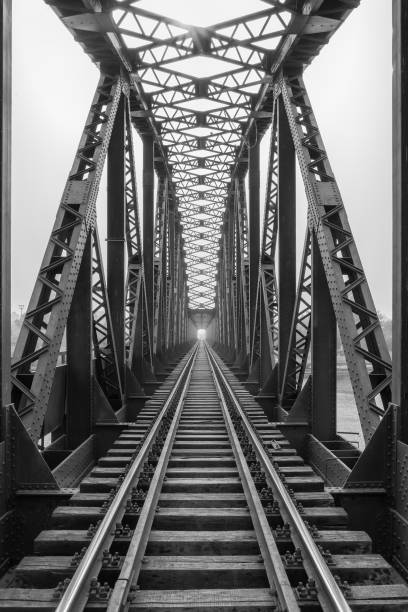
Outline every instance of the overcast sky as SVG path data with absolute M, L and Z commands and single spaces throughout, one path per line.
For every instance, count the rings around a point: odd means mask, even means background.
M 361 4 L 306 71 L 305 79 L 333 170 L 337 178 L 367 277 L 378 309 L 391 315 L 391 14 L 392 2 L 381 0 L 362 0 Z M 64 186 L 98 78 L 98 71 L 43 0 L 13 0 L 13 109 L 12 256 L 12 309 L 17 311 L 20 304 L 27 306 Z M 305 221 L 305 199 L 299 179 L 298 184 L 298 247 L 303 244 Z M 99 202 L 101 234 L 104 230 L 103 204 L 106 186 L 103 180 Z

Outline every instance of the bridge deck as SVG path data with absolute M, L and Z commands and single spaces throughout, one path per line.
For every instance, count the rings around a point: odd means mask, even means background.
M 213 352 L 200 345 L 186 356 L 141 411 L 135 423 L 128 423 L 106 454 L 102 456 L 67 503 L 54 509 L 49 526 L 33 541 L 33 554 L 23 558 L 13 571 L 9 587 L 0 589 L 0 610 L 77 610 L 82 609 L 117 610 L 125 601 L 131 610 L 230 610 L 261 611 L 283 606 L 290 610 L 302 609 L 408 610 L 408 588 L 390 563 L 373 551 L 370 537 L 363 531 L 349 529 L 347 511 L 336 506 L 321 477 L 316 475 L 273 423 L 269 423 L 261 408 Z M 322 576 L 311 564 L 314 555 L 319 555 L 336 586 L 340 586 L 336 607 L 332 606 Z M 312 551 L 299 546 L 299 520 L 312 536 Z M 261 445 L 269 457 L 268 467 L 248 429 L 243 429 L 248 418 Z M 103 528 L 117 502 L 119 510 L 113 528 Z M 82 570 L 89 577 L 78 581 L 70 604 L 67 594 Z M 234 396 L 244 408 L 241 418 L 234 410 Z M 87 557 L 103 538 L 103 545 L 87 564 Z M 176 395 L 173 404 L 163 401 L 172 391 Z M 130 473 L 133 480 L 122 494 Z

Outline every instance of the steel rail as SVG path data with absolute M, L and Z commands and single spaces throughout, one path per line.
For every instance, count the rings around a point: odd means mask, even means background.
M 76 570 L 56 609 L 56 612 L 79 612 L 86 607 L 89 595 L 89 588 L 91 581 L 95 576 L 95 572 L 99 573 L 101 562 L 103 551 L 106 547 L 107 541 L 111 536 L 122 511 L 124 515 L 124 506 L 144 461 L 155 438 L 162 420 L 180 388 L 182 382 L 185 378 L 185 374 L 191 369 L 198 347 L 198 342 L 193 348 L 171 392 L 152 427 L 139 453 L 130 468 L 106 513 L 90 544 Z
M 255 530 L 265 566 L 266 573 L 272 590 L 276 590 L 281 612 L 300 612 L 300 607 L 283 564 L 282 559 L 258 493 L 231 418 L 225 396 L 217 378 L 213 363 L 209 357 L 209 363 L 219 398 L 231 445 L 237 465 L 245 495 L 247 500 Z
M 351 612 L 351 609 L 343 593 L 330 570 L 293 501 L 289 493 L 285 487 L 259 439 L 257 435 L 256 430 L 241 407 L 230 384 L 227 380 L 215 356 L 214 350 L 205 344 L 206 351 L 217 375 L 222 382 L 234 406 L 241 418 L 251 442 L 262 464 L 264 470 L 272 485 L 274 493 L 280 504 L 280 510 L 291 527 L 293 538 L 303 553 L 305 569 L 311 574 L 309 578 L 315 579 L 318 589 L 318 596 L 325 612 Z
M 185 380 L 181 394 L 162 450 L 145 500 L 126 555 L 123 562 L 121 571 L 109 600 L 107 612 L 116 612 L 126 609 L 131 588 L 137 581 L 139 575 L 155 514 L 158 500 L 165 475 L 177 430 L 186 394 L 188 390 L 197 353 L 197 349 L 193 355 L 190 369 Z

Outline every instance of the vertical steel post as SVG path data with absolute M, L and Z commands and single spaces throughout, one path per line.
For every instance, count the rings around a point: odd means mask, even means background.
M 235 245 L 234 205 L 234 198 L 233 195 L 229 198 L 227 209 L 228 235 L 227 246 L 228 250 L 227 255 L 229 300 L 228 303 L 231 310 L 231 332 L 232 344 L 231 349 L 233 352 L 233 359 L 235 359 L 238 351 L 237 342 L 237 328 L 235 296 L 236 275 L 235 264 L 235 253 L 234 249 Z
M 256 304 L 259 273 L 260 243 L 260 175 L 259 152 L 259 140 L 256 131 L 255 135 L 256 141 L 249 149 L 249 167 L 248 171 L 249 191 L 249 315 L 250 323 L 249 327 L 250 341 L 252 343 L 254 335 L 254 330 L 256 319 Z
M 271 361 L 271 356 L 269 336 L 269 332 L 266 317 L 267 304 L 265 303 L 263 290 L 260 294 L 260 356 L 260 386 L 263 387 L 268 380 L 272 372 L 273 367 Z
M 179 215 L 176 215 L 176 227 L 175 232 L 176 236 L 175 251 L 175 272 L 173 300 L 174 300 L 174 332 L 173 330 L 174 347 L 178 346 L 179 340 L 179 334 L 178 336 L 179 328 L 178 324 L 179 322 L 180 294 L 180 285 L 181 275 L 180 262 L 181 240 L 181 232 L 179 219 Z
M 1 262 L 0 291 L 0 339 L 1 353 L 0 362 L 1 408 L 10 403 L 10 384 L 11 380 L 10 367 L 10 321 L 11 317 L 10 308 L 10 264 L 11 198 L 11 34 L 11 26 L 12 4 L 11 0 L 4 0 L 0 6 L 0 27 L 2 47 L 1 72 L 1 121 L 0 125 L 1 145 L 1 178 L 0 244 Z M 4 436 L 4 415 L 2 410 L 1 427 L 1 440 Z
M 239 365 L 245 369 L 247 368 L 249 362 L 250 352 L 250 328 L 249 305 L 249 255 L 248 232 L 248 223 L 246 193 L 244 178 L 242 174 L 236 181 L 236 208 L 237 230 L 237 248 L 240 252 L 240 266 L 239 271 L 241 283 L 240 290 L 240 297 L 242 325 L 242 353 L 239 360 Z
M 408 443 L 408 354 L 406 348 L 408 344 L 408 218 L 408 73 L 407 65 L 408 59 L 408 4 L 402 0 L 394 0 L 393 5 L 393 308 L 392 379 L 392 401 L 400 406 L 400 432 L 402 440 Z
M 337 334 L 336 319 L 316 237 L 313 234 L 312 239 L 312 432 L 319 440 L 334 440 L 336 436 L 336 375 L 337 357 L 336 352 Z
M 66 400 L 67 418 L 67 447 L 74 449 L 84 441 L 91 433 L 92 415 L 92 376 L 93 372 L 92 363 L 92 237 L 89 233 L 83 255 L 67 323 L 67 395 Z
M 172 350 L 174 347 L 173 337 L 174 338 L 173 322 L 174 304 L 174 291 L 175 283 L 174 285 L 175 271 L 175 247 L 176 243 L 175 234 L 175 200 L 173 196 L 169 199 L 169 217 L 168 221 L 169 225 L 168 238 L 168 251 L 169 255 L 168 270 L 167 272 L 169 281 L 168 284 L 169 288 L 167 316 L 166 345 L 166 350 Z
M 241 260 L 244 255 L 240 247 L 239 222 L 238 224 L 239 206 L 238 202 L 239 194 L 239 184 L 236 179 L 234 189 L 234 220 L 235 242 L 236 268 L 236 306 L 237 328 L 237 358 L 244 349 L 245 345 L 245 332 L 243 320 L 242 301 L 242 287 Z M 221 303 L 221 309 L 223 306 Z
M 283 101 L 280 96 L 278 103 L 278 215 L 279 249 L 278 259 L 279 273 L 279 383 L 282 383 L 287 353 L 289 349 L 289 341 L 293 312 L 296 296 L 296 166 L 295 151 L 290 129 Z
M 146 287 L 147 316 L 150 338 L 153 338 L 154 281 L 154 272 L 153 268 L 154 252 L 154 141 L 151 135 L 145 134 L 143 137 L 143 254 L 145 283 Z
M 111 313 L 112 327 L 117 353 L 121 381 L 124 382 L 125 363 L 126 359 L 125 350 L 125 224 L 125 168 L 126 160 L 125 156 L 126 138 L 125 99 L 122 95 L 118 108 L 108 149 L 107 178 L 107 290 Z
M 165 200 L 165 206 L 163 240 L 161 258 L 161 264 L 162 268 L 161 277 L 161 288 L 160 313 L 158 339 L 158 350 L 161 355 L 165 352 L 166 346 L 166 323 L 167 311 L 168 289 L 167 283 L 168 265 L 168 233 L 169 211 L 169 202 L 170 198 L 169 191 L 169 178 L 166 179 Z

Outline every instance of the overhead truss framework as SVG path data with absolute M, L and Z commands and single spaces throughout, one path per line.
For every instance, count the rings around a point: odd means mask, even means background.
M 47 0 L 91 56 L 103 66 L 119 65 L 131 74 L 138 108 L 131 112 L 134 122 L 142 132 L 147 130 L 155 134 L 180 210 L 188 279 L 188 299 L 190 309 L 214 308 L 216 260 L 222 217 L 238 159 L 246 154 L 250 139 L 259 139 L 270 120 L 269 101 L 273 76 L 283 65 L 294 66 L 307 64 L 358 2 L 314 0 L 310 2 L 271 0 L 253 0 L 243 11 L 232 2 L 222 8 L 222 23 L 211 23 L 212 8 L 217 15 L 217 3 L 209 2 L 204 22 L 192 12 L 188 24 L 183 22 L 184 11 L 177 11 L 177 3 L 154 1 L 75 1 L 71 3 Z

